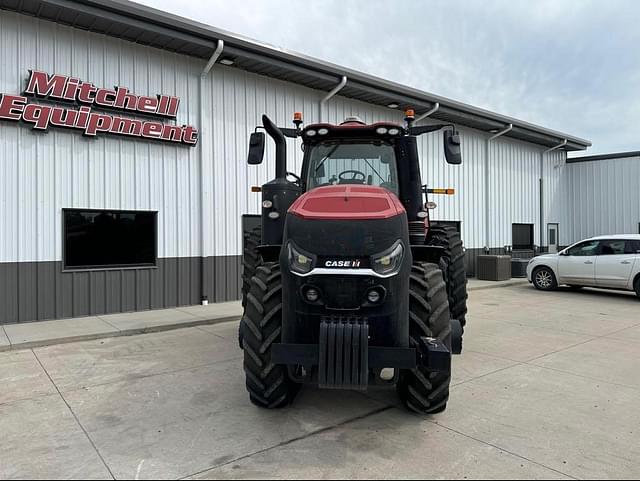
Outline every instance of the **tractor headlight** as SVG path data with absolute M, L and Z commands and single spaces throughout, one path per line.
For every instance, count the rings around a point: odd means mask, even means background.
M 374 271 L 378 274 L 388 276 L 397 274 L 401 268 L 404 251 L 403 245 L 399 242 L 390 249 L 382 253 L 372 257 L 372 261 L 371 264 Z
M 315 263 L 315 256 L 301 252 L 298 248 L 294 247 L 292 243 L 288 243 L 288 255 L 289 265 L 292 272 L 300 274 L 306 274 L 310 272 L 313 268 Z

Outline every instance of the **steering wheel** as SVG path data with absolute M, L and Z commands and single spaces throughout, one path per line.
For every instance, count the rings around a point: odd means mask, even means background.
M 355 170 L 347 170 L 340 173 L 339 176 L 340 183 L 351 183 L 364 184 L 365 182 L 366 176 L 363 172 Z M 351 174 L 351 177 L 347 178 L 345 174 Z
M 287 176 L 290 176 L 294 178 L 296 183 L 300 184 L 301 182 L 301 178 L 296 174 L 291 172 L 287 172 Z

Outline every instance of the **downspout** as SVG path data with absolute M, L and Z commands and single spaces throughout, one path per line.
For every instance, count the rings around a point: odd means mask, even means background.
M 485 144 L 485 184 L 484 188 L 485 192 L 485 251 L 487 255 L 490 251 L 490 230 L 491 226 L 490 219 L 490 175 L 489 146 L 490 142 L 504 135 L 513 129 L 513 124 L 509 124 L 507 127 L 488 138 Z
M 539 249 L 540 253 L 542 251 L 545 241 L 545 232 L 544 201 L 544 154 L 554 151 L 563 147 L 567 145 L 568 141 L 569 140 L 565 139 L 563 141 L 556 145 L 548 149 L 541 152 L 540 161 L 540 178 L 539 182 L 540 210 L 540 216 L 539 223 L 540 221 Z
M 343 89 L 347 82 L 347 77 L 343 75 L 338 85 L 331 90 L 320 102 L 319 109 L 319 122 L 323 122 L 325 105 L 330 99 L 336 95 L 339 91 Z
M 414 123 L 416 123 L 430 116 L 438 111 L 440 106 L 439 102 L 436 102 L 432 108 L 430 110 L 423 114 L 417 117 L 414 121 Z
M 203 93 L 205 89 L 205 83 L 209 73 L 222 53 L 224 48 L 224 40 L 218 40 L 216 48 L 206 65 L 201 73 L 198 90 L 199 104 L 199 155 L 200 195 L 200 269 L 201 301 L 201 305 L 207 305 L 209 301 L 208 295 L 209 291 L 205 269 L 205 251 L 206 239 L 205 222 L 206 218 L 205 209 L 205 198 L 209 199 L 208 192 L 205 196 L 205 190 L 207 187 L 207 181 L 210 181 L 213 176 L 209 177 L 205 174 L 204 157 L 204 149 L 203 142 L 205 137 L 204 133 L 210 133 L 205 131 L 204 116 Z

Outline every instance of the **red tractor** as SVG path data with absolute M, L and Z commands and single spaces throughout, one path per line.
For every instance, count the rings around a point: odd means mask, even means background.
M 263 408 L 276 408 L 291 404 L 301 384 L 314 384 L 327 389 L 365 390 L 371 385 L 395 385 L 402 401 L 413 412 L 432 414 L 445 410 L 448 401 L 452 354 L 461 353 L 467 294 L 463 246 L 457 230 L 430 223 L 426 193 L 433 191 L 422 184 L 416 136 L 444 129 L 444 152 L 448 164 L 461 164 L 460 137 L 452 125 L 413 126 L 414 112 L 406 111 L 406 126 L 386 122 L 368 125 L 353 117 L 339 125 L 315 124 L 301 128 L 301 114 L 294 116 L 295 129 L 278 128 L 266 115 L 250 139 L 249 164 L 262 163 L 266 138 L 261 128 L 275 141 L 276 178 L 262 186 L 262 224 L 245 234 L 243 282 L 243 303 L 245 308 L 239 334 L 250 401 Z M 301 138 L 305 155 L 300 176 L 286 172 L 286 137 Z

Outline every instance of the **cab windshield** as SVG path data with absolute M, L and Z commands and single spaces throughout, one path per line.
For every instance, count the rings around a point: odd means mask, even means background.
M 398 194 L 397 166 L 394 148 L 391 143 L 377 142 L 368 142 L 329 142 L 317 144 L 310 147 L 307 180 L 308 190 L 322 186 L 349 184 L 380 186 Z

